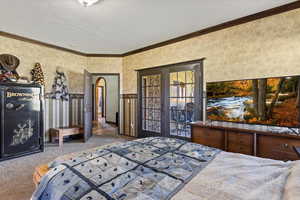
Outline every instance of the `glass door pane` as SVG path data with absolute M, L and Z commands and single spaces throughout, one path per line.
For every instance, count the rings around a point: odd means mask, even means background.
M 191 137 L 191 127 L 187 124 L 190 122 L 195 121 L 195 91 L 195 72 L 196 71 L 192 70 L 185 71 L 173 72 L 169 74 L 169 93 L 168 97 L 169 101 L 169 117 L 170 115 L 169 124 L 169 132 L 170 136 L 182 137 L 189 138 Z
M 142 130 L 147 132 L 156 133 L 161 133 L 161 76 L 162 75 L 159 74 L 155 75 L 150 75 L 142 76 L 141 80 L 142 82 L 142 117 Z

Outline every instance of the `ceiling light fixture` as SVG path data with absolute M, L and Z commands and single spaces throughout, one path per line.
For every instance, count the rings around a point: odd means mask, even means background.
M 97 3 L 99 0 L 78 0 L 80 4 L 84 6 L 84 7 L 88 7 Z

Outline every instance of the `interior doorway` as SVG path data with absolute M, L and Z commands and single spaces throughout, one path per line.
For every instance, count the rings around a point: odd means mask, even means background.
M 111 73 L 108 74 L 104 73 L 93 73 L 92 83 L 93 91 L 93 134 L 105 134 L 107 133 L 116 134 L 119 132 L 119 110 L 120 104 L 119 106 L 120 92 L 120 75 Z
M 99 121 L 104 120 L 105 120 L 106 114 L 106 100 L 107 102 L 106 96 L 107 98 L 106 92 L 107 90 L 106 81 L 104 77 L 100 77 L 96 80 L 95 87 L 95 120 L 99 122 Z

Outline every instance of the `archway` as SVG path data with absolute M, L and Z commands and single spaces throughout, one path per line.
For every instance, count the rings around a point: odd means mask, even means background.
M 96 80 L 95 87 L 95 105 L 96 121 L 99 121 L 104 120 L 105 122 L 106 112 L 106 93 L 107 89 L 106 82 L 105 78 L 101 77 L 100 77 Z

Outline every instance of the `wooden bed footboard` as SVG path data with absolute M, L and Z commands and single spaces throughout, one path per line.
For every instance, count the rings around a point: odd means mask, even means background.
M 33 181 L 36 187 L 38 186 L 40 182 L 42 177 L 49 171 L 49 168 L 47 164 L 42 164 L 44 165 L 40 165 L 36 167 L 34 172 L 33 175 Z

